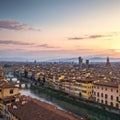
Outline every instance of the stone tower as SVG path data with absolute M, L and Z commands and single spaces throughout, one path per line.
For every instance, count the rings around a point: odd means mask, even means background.
M 106 67 L 111 66 L 109 59 L 109 57 L 107 57 L 106 66 Z
M 81 57 L 78 58 L 79 62 L 79 69 L 83 68 L 82 67 L 82 65 L 83 59 Z

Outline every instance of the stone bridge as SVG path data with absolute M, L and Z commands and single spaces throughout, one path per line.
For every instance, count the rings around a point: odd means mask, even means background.
M 37 82 L 31 82 L 25 83 L 27 82 L 23 82 L 21 83 L 17 83 L 14 85 L 22 89 L 28 89 L 32 87 L 32 86 L 36 86 L 41 84 Z

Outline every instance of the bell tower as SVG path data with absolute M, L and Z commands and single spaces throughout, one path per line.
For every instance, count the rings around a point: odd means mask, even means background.
M 108 66 L 106 67 L 111 66 L 109 59 L 109 57 L 107 57 L 106 66 Z

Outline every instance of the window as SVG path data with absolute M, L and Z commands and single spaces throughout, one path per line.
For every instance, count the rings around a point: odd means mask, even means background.
M 94 92 L 94 95 L 96 95 L 96 92 Z
M 1 92 L 2 92 L 1 88 L 0 91 Z
M 106 93 L 105 96 L 106 100 L 108 97 L 108 95 Z
M 99 102 L 99 99 L 97 99 L 97 102 Z
M 81 98 L 82 95 L 80 91 L 79 95 Z
M 103 86 L 101 89 L 103 90 Z
M 113 103 L 111 101 L 111 106 L 113 106 Z
M 96 97 L 94 97 L 95 102 L 96 101 Z
M 117 109 L 119 106 L 117 102 L 116 105 Z
M 99 97 L 99 93 L 97 93 L 98 98 Z
M 111 89 L 111 92 L 113 92 L 113 89 Z
M 101 97 L 103 97 L 103 93 L 101 93 Z
M 11 88 L 10 93 L 11 94 L 13 94 L 13 90 Z
M 118 93 L 118 90 L 115 91 Z
M 87 93 L 87 91 L 86 90 L 82 90 L 83 93 Z
M 99 87 L 96 88 L 99 89 Z
M 107 91 L 107 88 L 104 89 Z
M 117 96 L 116 99 L 117 103 L 119 100 L 119 98 Z
M 111 94 L 111 100 L 113 100 L 113 96 Z
M 106 106 L 107 105 L 107 101 L 105 101 Z
M 101 103 L 103 103 L 103 100 L 101 100 Z

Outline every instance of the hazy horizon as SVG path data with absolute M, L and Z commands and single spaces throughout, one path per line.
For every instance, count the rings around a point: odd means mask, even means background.
M 78 57 L 66 58 L 61 58 L 63 57 L 59 58 L 44 58 L 40 59 L 42 58 L 32 59 L 32 58 L 30 59 L 26 58 L 27 59 L 23 58 L 18 57 L 20 58 L 0 58 L 0 62 L 36 62 L 34 61 L 39 62 L 71 62 L 78 63 Z M 86 63 L 86 60 L 89 60 L 90 63 L 99 62 L 100 63 L 105 62 L 106 64 L 107 57 L 103 57 L 89 56 L 85 56 L 87 57 L 82 57 L 83 61 L 83 63 Z M 120 62 L 120 58 L 109 58 L 111 63 L 114 62 Z

